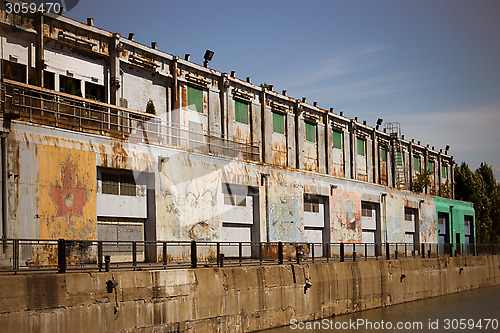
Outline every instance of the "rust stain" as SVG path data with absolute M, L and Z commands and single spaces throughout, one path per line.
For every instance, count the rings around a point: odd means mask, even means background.
M 182 86 L 181 89 L 181 104 L 182 108 L 187 108 L 187 88 L 186 86 Z

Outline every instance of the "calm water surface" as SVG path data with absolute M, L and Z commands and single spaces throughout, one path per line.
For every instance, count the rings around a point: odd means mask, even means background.
M 263 331 L 270 333 L 299 332 L 303 333 L 310 332 L 422 332 L 500 332 L 500 286 L 496 286 L 417 301 L 344 315 L 308 323 L 302 323 L 280 328 Z M 398 324 L 403 326 L 397 328 Z

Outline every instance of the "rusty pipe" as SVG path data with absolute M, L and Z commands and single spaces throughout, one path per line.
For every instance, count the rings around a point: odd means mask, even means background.
M 7 213 L 8 205 L 8 190 L 7 181 L 8 177 L 7 162 L 7 139 L 4 131 L 1 135 L 1 157 L 2 179 L 2 238 L 6 239 L 8 235 L 7 231 L 8 229 L 8 211 Z

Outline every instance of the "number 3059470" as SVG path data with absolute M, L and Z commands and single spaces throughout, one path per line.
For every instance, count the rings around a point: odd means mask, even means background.
M 45 12 L 59 13 L 61 10 L 61 6 L 59 3 L 43 2 L 39 5 L 32 3 L 17 3 L 5 2 L 6 9 L 6 14 L 24 14 L 31 13 L 33 14 L 37 12 L 42 12 L 47 11 Z

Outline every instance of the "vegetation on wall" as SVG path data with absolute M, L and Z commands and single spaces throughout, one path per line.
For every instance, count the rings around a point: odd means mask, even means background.
M 422 193 L 426 187 L 430 186 L 431 185 L 431 181 L 430 177 L 433 173 L 428 170 L 426 170 L 421 172 L 415 177 L 411 183 L 411 190 L 418 193 Z
M 464 162 L 455 168 L 455 195 L 456 199 L 472 202 L 475 210 L 476 228 L 476 239 L 477 243 L 500 243 L 500 185 L 495 178 L 492 168 L 487 163 L 482 163 L 476 171 L 472 172 L 467 164 Z

